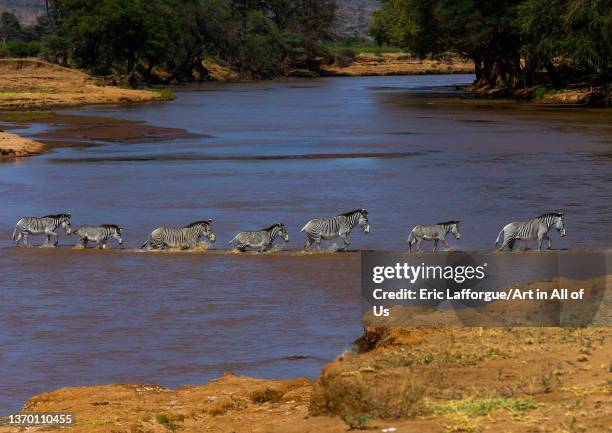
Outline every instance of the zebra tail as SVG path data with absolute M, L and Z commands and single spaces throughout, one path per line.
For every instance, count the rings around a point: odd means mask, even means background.
M 12 234 L 12 240 L 15 240 L 16 239 L 17 227 L 17 225 L 14 229 L 13 233 Z
M 409 246 L 409 251 L 411 251 L 412 247 L 412 243 L 413 233 L 412 230 L 410 233 L 407 241 Z
M 504 240 L 502 239 L 501 238 L 504 231 L 504 229 L 502 229 L 499 233 L 497 238 L 495 242 L 495 246 L 496 246 L 501 242 Z
M 145 242 L 140 248 L 140 249 L 144 249 L 149 243 L 151 239 L 149 236 Z
M 306 228 L 310 222 L 310 220 L 300 231 L 300 232 L 304 232 L 306 229 Z
M 229 241 L 228 244 L 232 244 L 235 240 L 237 237 L 237 235 Z

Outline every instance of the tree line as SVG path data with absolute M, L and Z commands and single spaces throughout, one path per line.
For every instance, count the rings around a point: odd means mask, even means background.
M 582 79 L 609 83 L 612 46 L 612 0 L 495 0 L 489 1 L 467 0 L 382 0 L 381 8 L 374 14 L 371 33 L 379 44 L 391 44 L 399 46 L 420 57 L 441 55 L 450 50 L 474 61 L 478 86 L 512 90 L 533 85 L 546 79 L 559 89 L 571 80 Z
M 298 70 L 316 69 L 335 17 L 335 0 L 48 0 L 48 13 L 40 17 L 34 26 L 22 28 L 14 16 L 5 12 L 0 19 L 0 41 L 5 55 L 37 55 L 59 64 L 75 66 L 98 75 L 116 75 L 124 77 L 130 82 L 147 81 L 190 81 L 207 78 L 206 59 L 238 69 L 245 75 L 256 77 L 270 77 Z

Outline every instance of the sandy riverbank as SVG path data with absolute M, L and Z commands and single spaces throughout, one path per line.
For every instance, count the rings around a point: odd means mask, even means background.
M 0 161 L 3 159 L 11 159 L 21 157 L 36 155 L 41 153 L 45 150 L 46 146 L 42 143 L 32 140 L 24 138 L 16 134 L 4 132 L 0 132 Z
M 161 101 L 166 98 L 159 92 L 144 90 L 136 90 L 104 85 L 99 80 L 80 71 L 63 67 L 36 59 L 0 59 L 0 110 L 37 110 L 61 107 L 68 107 L 95 104 L 114 104 L 137 103 L 152 101 Z
M 329 65 L 323 65 L 321 68 L 323 74 L 337 76 L 375 76 L 400 75 L 445 74 L 458 74 L 474 73 L 474 67 L 473 63 L 456 57 L 452 57 L 445 61 L 437 60 L 423 60 L 415 58 L 406 53 L 385 53 L 379 54 L 363 53 L 358 55 L 346 66 L 341 66 L 336 63 Z
M 158 141 L 168 141 L 197 136 L 183 129 L 160 127 L 141 122 L 100 117 L 63 114 L 51 112 L 3 112 L 0 116 L 0 128 L 24 129 L 33 124 L 44 124 L 52 128 L 32 135 L 32 139 L 26 139 L 16 134 L 5 132 L 0 132 L 0 161 L 9 161 L 17 158 L 37 155 L 58 147 L 91 146 L 98 142 L 113 142 L 132 143 Z

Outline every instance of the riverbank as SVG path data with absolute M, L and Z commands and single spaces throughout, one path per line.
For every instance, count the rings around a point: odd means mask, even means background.
M 169 141 L 177 139 L 192 138 L 199 136 L 179 128 L 160 127 L 141 122 L 99 117 L 62 114 L 51 112 L 35 111 L 37 112 L 0 112 L 0 129 L 25 129 L 34 124 L 45 125 L 48 129 L 31 135 L 32 139 L 24 138 L 17 134 L 5 132 L 0 132 L 0 162 L 13 160 L 19 158 L 37 155 L 59 147 L 70 147 L 93 146 L 98 142 L 112 142 L 133 143 L 159 141 Z
M 42 143 L 33 140 L 27 139 L 15 134 L 4 132 L 0 132 L 0 160 L 9 159 L 37 155 L 44 151 L 46 146 Z
M 97 104 L 124 104 L 166 100 L 172 97 L 171 94 L 150 90 L 137 90 L 105 85 L 98 79 L 78 70 L 63 67 L 36 59 L 30 58 L 22 59 L 0 59 L 0 110 L 44 110 L 52 108 L 69 107 Z
M 413 57 L 407 53 L 383 53 L 379 54 L 369 53 L 360 53 L 351 58 L 347 58 L 344 63 L 337 61 L 329 65 L 322 65 L 321 70 L 323 75 L 334 76 L 376 76 L 401 75 L 446 74 L 467 74 L 474 73 L 474 64 L 455 56 L 450 57 L 445 60 L 436 60 L 418 59 Z
M 612 420 L 612 399 L 609 378 L 611 369 L 612 333 L 609 328 L 575 329 L 547 328 L 515 328 L 381 329 L 368 329 L 360 341 L 361 353 L 345 353 L 326 366 L 318 379 L 266 380 L 228 374 L 205 385 L 183 387 L 173 390 L 151 384 L 105 385 L 61 389 L 34 397 L 25 404 L 23 412 L 74 412 L 78 421 L 75 426 L 63 428 L 63 431 L 84 433 L 183 432 L 342 432 L 352 428 L 371 432 L 393 427 L 398 431 L 418 431 L 423 433 L 505 431 L 522 432 L 544 432 L 573 431 L 606 432 Z M 0 427 L 0 433 L 27 431 L 11 427 Z M 39 427 L 34 431 L 47 432 L 55 429 Z

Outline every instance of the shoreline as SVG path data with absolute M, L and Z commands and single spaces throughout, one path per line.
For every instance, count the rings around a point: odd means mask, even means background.
M 169 141 L 201 136 L 179 128 L 159 127 L 143 122 L 102 117 L 80 115 L 76 115 L 37 111 L 29 112 L 0 112 L 0 129 L 24 129 L 29 127 L 33 124 L 44 124 L 51 127 L 41 132 L 31 134 L 28 139 L 17 134 L 6 132 L 0 132 L 0 163 L 13 161 L 25 157 L 36 156 L 60 147 L 84 147 L 95 146 L 102 142 L 138 143 L 148 141 Z
M 377 54 L 361 53 L 355 55 L 355 57 L 346 61 L 346 65 L 338 65 L 337 63 L 321 66 L 321 76 L 336 76 L 340 77 L 359 76 L 391 76 L 430 75 L 453 74 L 475 74 L 474 65 L 456 57 L 452 57 L 445 61 L 417 59 L 406 53 L 385 53 Z

